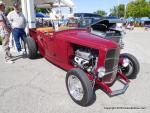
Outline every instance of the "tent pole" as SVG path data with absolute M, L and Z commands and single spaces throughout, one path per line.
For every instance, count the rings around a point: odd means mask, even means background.
M 29 28 L 36 28 L 36 22 L 35 11 L 34 0 L 26 0 L 27 4 L 27 8 L 28 18 Z
M 26 0 L 21 0 L 22 12 L 25 17 L 26 21 L 27 21 L 27 25 L 25 30 L 28 35 L 29 32 L 28 23 L 28 19 L 27 8 L 27 4 Z

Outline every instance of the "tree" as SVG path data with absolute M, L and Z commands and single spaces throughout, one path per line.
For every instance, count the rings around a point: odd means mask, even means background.
M 11 11 L 13 11 L 13 8 L 11 7 L 7 7 L 6 10 L 6 14 L 7 14 Z
M 46 8 L 36 8 L 36 12 L 38 12 L 47 13 L 48 11 L 47 12 Z
M 118 5 L 120 6 L 114 6 L 114 8 L 110 9 L 111 14 L 110 12 L 110 14 L 111 16 L 124 17 L 125 13 L 125 5 L 123 4 Z
M 130 2 L 129 2 L 126 7 L 126 12 L 125 9 L 125 5 L 123 4 L 118 5 L 120 6 L 114 6 L 114 8 L 110 9 L 111 14 L 109 15 L 122 17 L 126 16 L 127 17 L 137 17 L 135 18 L 141 17 L 145 17 L 150 16 L 150 2 L 148 2 L 145 0 L 135 0 Z
M 135 1 L 128 3 L 127 8 L 127 17 L 131 17 L 129 16 L 134 17 L 145 17 L 149 16 L 150 12 L 150 3 L 145 0 L 135 0 Z
M 113 16 L 117 16 L 117 7 L 115 5 L 114 7 L 110 9 L 110 13 L 111 11 L 110 15 Z
M 104 11 L 102 10 L 98 10 L 95 12 L 94 13 L 99 15 L 102 16 L 106 16 L 108 14 Z
M 125 15 L 125 5 L 124 4 L 120 4 L 118 7 L 118 16 L 120 17 L 124 17 Z

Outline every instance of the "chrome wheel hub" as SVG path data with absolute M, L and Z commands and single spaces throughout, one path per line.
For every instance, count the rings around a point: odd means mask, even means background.
M 126 76 L 128 76 L 132 74 L 134 69 L 133 64 L 129 59 L 129 65 L 125 68 L 124 69 Z
M 72 97 L 76 99 L 77 101 L 81 101 L 84 95 L 83 87 L 80 80 L 74 75 L 70 75 L 68 78 L 68 88 L 70 93 Z

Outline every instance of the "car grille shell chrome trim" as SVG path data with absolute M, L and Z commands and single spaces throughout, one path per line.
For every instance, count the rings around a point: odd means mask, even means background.
M 105 82 L 106 84 L 110 84 L 115 80 L 118 69 L 118 65 L 120 53 L 120 48 L 116 48 L 112 49 L 108 49 L 106 54 L 105 63 L 106 74 L 105 75 L 102 79 L 104 83 Z

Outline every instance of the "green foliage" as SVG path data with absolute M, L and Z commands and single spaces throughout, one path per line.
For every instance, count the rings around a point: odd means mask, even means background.
M 118 7 L 118 16 L 120 17 L 124 17 L 125 13 L 125 5 L 124 4 L 120 4 Z
M 109 14 L 113 16 L 126 17 L 124 16 L 129 17 L 146 17 L 150 16 L 150 2 L 148 2 L 145 0 L 135 0 L 130 2 L 129 2 L 126 7 L 126 12 L 125 9 L 125 5 L 123 4 L 118 5 L 120 6 L 114 6 L 114 8 L 110 9 L 111 14 Z
M 109 14 L 112 16 L 117 16 L 117 11 L 118 13 L 117 8 L 115 5 L 113 9 L 112 7 L 110 10 L 111 13 Z
M 44 8 L 36 8 L 36 12 L 48 13 L 46 12 L 48 11 Z
M 95 12 L 94 13 L 99 15 L 102 16 L 106 16 L 108 14 L 104 11 L 102 10 L 98 10 Z
M 150 3 L 145 0 L 136 0 L 132 2 L 130 2 L 127 6 L 127 17 L 131 16 L 134 17 L 148 17 L 150 13 Z
M 120 6 L 114 6 L 114 8 L 112 9 L 110 9 L 111 15 L 110 13 L 111 16 L 124 17 L 125 13 L 125 5 L 123 4 L 118 5 Z
M 7 9 L 6 7 L 6 14 L 7 14 L 14 9 L 12 7 L 8 7 Z

